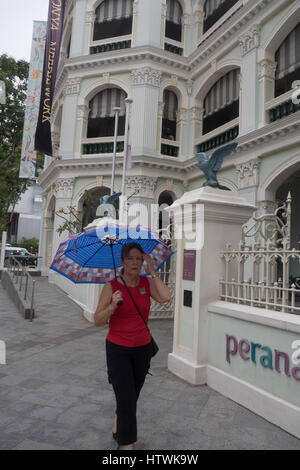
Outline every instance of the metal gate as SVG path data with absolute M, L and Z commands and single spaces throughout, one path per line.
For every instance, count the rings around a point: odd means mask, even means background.
M 152 299 L 150 312 L 149 319 L 174 319 L 175 297 L 176 271 L 176 240 L 172 239 L 173 240 L 169 240 L 165 240 L 172 250 L 173 254 L 162 267 L 157 273 L 158 273 L 163 282 L 167 285 L 169 289 L 171 294 L 171 298 L 170 302 L 163 304 L 158 303 Z

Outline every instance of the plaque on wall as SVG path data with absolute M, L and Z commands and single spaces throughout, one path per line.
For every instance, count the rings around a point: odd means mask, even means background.
M 195 272 L 196 254 L 196 250 L 184 250 L 183 271 L 183 280 L 187 280 L 194 281 L 195 279 Z

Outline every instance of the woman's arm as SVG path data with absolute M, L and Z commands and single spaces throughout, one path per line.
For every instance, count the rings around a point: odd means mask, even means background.
M 120 291 L 117 291 L 112 294 L 112 288 L 110 283 L 107 283 L 104 287 L 100 296 L 98 304 L 96 310 L 94 314 L 94 322 L 95 326 L 104 326 L 108 321 L 110 317 L 114 312 L 117 306 L 118 301 L 122 299 L 122 295 Z
M 149 278 L 150 289 L 150 293 L 152 298 L 159 303 L 166 303 L 170 301 L 171 299 L 171 295 L 169 289 L 159 277 L 157 274 L 157 277 L 150 279 Z M 152 260 L 151 256 L 147 254 L 142 255 L 148 266 L 148 271 L 149 271 L 151 275 L 156 275 Z

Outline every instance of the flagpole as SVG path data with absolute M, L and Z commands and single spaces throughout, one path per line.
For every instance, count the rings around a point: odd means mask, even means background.
M 124 214 L 125 208 L 124 206 L 125 202 L 124 200 L 125 196 L 125 185 L 126 171 L 126 167 L 128 140 L 128 125 L 129 121 L 130 105 L 132 104 L 133 100 L 129 98 L 125 98 L 126 110 L 125 129 L 124 150 L 123 168 L 122 183 L 122 187 L 121 192 L 122 192 L 121 196 L 122 200 L 122 207 L 121 209 L 122 219 Z
M 111 193 L 109 194 L 113 195 L 114 193 L 114 186 L 115 170 L 116 154 L 117 146 L 118 126 L 118 120 L 120 109 L 120 107 L 114 107 L 113 109 L 115 112 L 115 123 L 114 140 L 113 157 L 112 170 L 111 189 Z

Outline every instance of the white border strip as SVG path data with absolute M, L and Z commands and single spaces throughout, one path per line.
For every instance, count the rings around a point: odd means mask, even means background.
M 207 366 L 207 385 L 225 396 L 238 403 L 272 423 L 276 425 L 300 439 L 300 408 L 285 401 L 273 395 L 255 387 L 246 382 L 236 378 L 212 366 Z

